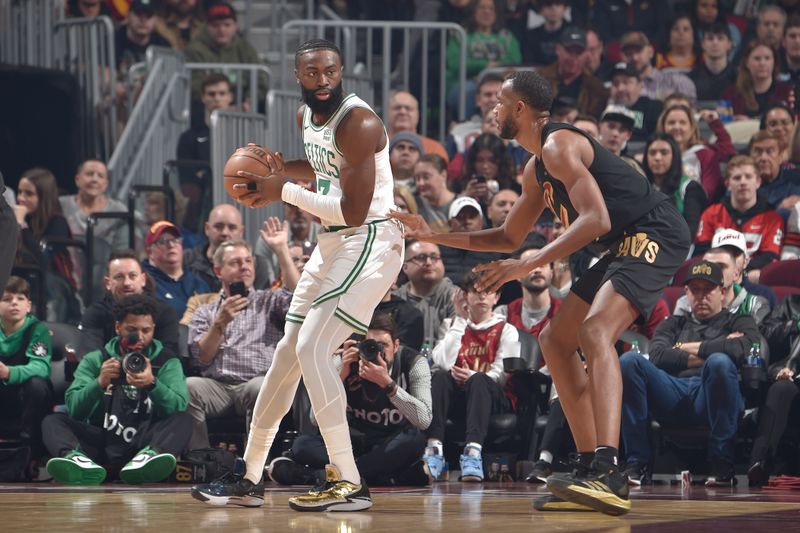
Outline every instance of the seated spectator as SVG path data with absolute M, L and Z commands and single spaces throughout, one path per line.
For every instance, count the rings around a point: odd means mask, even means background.
M 484 118 L 492 113 L 497 103 L 499 94 L 504 78 L 500 75 L 489 72 L 482 76 L 478 83 L 475 98 L 475 105 L 477 112 L 467 120 L 453 125 L 445 142 L 448 155 L 450 159 L 465 151 L 482 131 L 482 126 Z
M 67 7 L 69 17 L 80 18 L 95 18 L 102 15 L 109 16 L 111 15 L 111 11 L 103 0 L 69 0 Z
M 503 12 L 498 13 L 499 4 L 492 0 L 477 0 L 469 6 L 471 11 L 463 24 L 467 32 L 466 41 L 467 56 L 466 61 L 466 115 L 471 116 L 475 111 L 473 107 L 476 79 L 480 72 L 489 67 L 520 64 L 522 58 L 519 43 L 512 33 L 504 28 Z M 461 38 L 450 37 L 446 48 L 446 85 L 448 93 L 448 106 L 455 110 L 457 101 L 457 85 L 461 62 L 460 58 Z
M 182 316 L 186 308 L 188 299 L 195 294 L 201 294 L 210 292 L 208 285 L 201 279 L 190 271 L 184 271 L 183 262 L 183 248 L 180 230 L 174 225 L 167 221 L 160 221 L 149 228 L 145 239 L 147 258 L 143 263 L 144 270 L 152 277 L 156 285 L 156 298 L 172 307 L 178 316 Z
M 781 254 L 781 260 L 800 259 L 800 203 L 796 203 L 790 210 L 790 214 L 787 221 L 787 229 Z
M 447 165 L 448 176 L 452 186 L 457 188 L 459 179 L 464 175 L 466 161 L 469 155 L 469 151 L 476 140 L 480 137 L 488 134 L 499 137 L 501 132 L 497 117 L 492 113 L 484 115 L 483 120 L 479 134 L 467 140 L 467 149 L 463 152 L 456 154 Z M 514 140 L 504 139 L 500 138 L 511 159 L 515 172 L 521 173 L 522 169 L 530 154 Z M 521 189 L 521 180 L 518 174 L 509 186 Z M 554 108 L 552 112 L 557 111 Z
M 144 62 L 146 51 L 149 46 L 160 46 L 169 47 L 170 43 L 155 30 L 156 20 L 156 4 L 154 0 L 133 0 L 130 4 L 124 23 L 115 32 L 115 47 L 117 72 L 123 80 L 131 66 L 136 63 Z
M 396 211 L 415 214 L 419 213 L 418 205 L 414 196 L 406 187 L 397 185 L 393 189 L 393 193 Z
M 203 30 L 205 14 L 202 0 L 161 0 L 160 7 L 156 23 L 156 31 L 160 34 L 169 42 L 171 47 L 177 50 L 184 50 L 190 42 L 201 34 Z
M 78 167 L 75 181 L 78 191 L 76 195 L 68 195 L 60 197 L 61 210 L 68 223 L 73 236 L 77 238 L 86 236 L 87 220 L 90 214 L 108 212 L 128 212 L 127 206 L 120 201 L 110 198 L 105 194 L 108 188 L 108 168 L 102 161 L 94 159 L 88 159 Z M 125 221 L 118 219 L 101 219 L 94 227 L 94 237 L 106 241 L 111 249 L 129 248 L 128 227 Z
M 596 4 L 593 13 L 592 25 L 597 28 L 604 40 L 608 43 L 615 42 L 623 35 L 621 45 L 624 49 L 624 35 L 634 31 L 643 35 L 649 35 L 655 42 L 660 43 L 666 41 L 668 26 L 664 23 L 673 17 L 669 3 L 649 3 L 638 6 L 633 10 L 625 0 L 610 0 Z
M 704 110 L 700 112 L 699 117 L 708 124 L 717 139 L 713 144 L 706 144 L 700 136 L 694 113 L 690 108 L 683 105 L 675 105 L 666 108 L 659 118 L 657 131 L 671 135 L 679 145 L 683 163 L 683 172 L 692 180 L 699 181 L 703 188 L 709 201 L 716 201 L 721 192 L 722 182 L 720 163 L 726 161 L 736 153 L 729 134 L 716 111 Z
M 614 105 L 609 105 L 603 113 L 598 127 L 600 136 L 599 141 L 601 145 L 615 155 L 619 157 L 638 172 L 643 175 L 645 174 L 638 161 L 625 153 L 627 143 L 630 139 L 635 125 L 635 116 L 633 112 L 622 106 Z
M 651 33 L 646 34 L 639 31 L 633 31 L 623 35 L 619 42 L 623 61 L 634 66 L 639 73 L 643 86 L 642 94 L 650 98 L 663 101 L 668 95 L 678 92 L 688 96 L 692 102 L 696 99 L 696 89 L 694 83 L 684 73 L 666 72 L 654 68 L 652 61 L 655 53 L 647 35 L 651 35 L 657 43 L 658 39 Z M 622 7 L 623 13 L 628 7 Z M 665 110 L 669 107 L 665 103 Z
M 556 54 L 555 49 L 567 24 L 565 18 L 569 2 L 565 0 L 540 0 L 538 4 L 538 12 L 543 19 L 544 23 L 525 32 L 522 49 L 522 62 L 527 65 L 543 66 L 553 64 L 556 60 Z
M 585 51 L 587 46 L 586 37 L 586 31 L 577 27 L 573 26 L 563 30 L 560 41 L 556 46 L 556 53 L 557 59 L 555 63 L 546 67 L 538 69 L 539 74 L 551 83 L 553 93 L 559 96 L 567 96 L 576 100 L 579 113 L 594 116 L 599 116 L 606 104 L 609 94 L 603 83 L 586 69 L 587 57 Z
M 488 204 L 486 216 L 491 227 L 498 228 L 504 224 L 508 215 L 516 202 L 519 198 L 519 194 L 515 191 L 511 189 L 502 189 L 492 196 Z
M 390 289 L 376 308 L 376 314 L 379 312 L 389 315 L 394 320 L 396 336 L 402 345 L 417 351 L 421 350 L 424 338 L 424 328 L 425 320 L 422 312 L 409 302 L 396 296 L 391 288 Z
M 781 64 L 780 68 L 782 81 L 789 81 L 796 85 L 800 78 L 800 16 L 794 15 L 787 20 L 782 40 L 779 57 Z
M 197 246 L 184 252 L 183 257 L 185 270 L 193 273 L 207 284 L 211 292 L 218 292 L 221 287 L 220 280 L 214 272 L 213 258 L 218 246 L 224 242 L 243 239 L 244 229 L 240 210 L 235 206 L 228 204 L 219 204 L 210 211 L 204 226 L 204 232 L 208 242 Z
M 751 139 L 749 145 L 749 154 L 756 163 L 758 172 L 761 179 L 761 185 L 758 192 L 760 196 L 764 198 L 769 206 L 784 212 L 790 209 L 800 201 L 800 173 L 795 169 L 782 165 L 783 159 L 780 139 L 776 134 L 765 131 L 759 131 Z
M 448 174 L 446 166 L 446 161 L 436 154 L 424 154 L 414 166 L 414 177 L 416 188 L 414 198 L 417 205 L 417 211 L 435 231 L 446 231 L 449 226 L 449 209 L 456 195 L 448 188 Z
M 751 282 L 745 274 L 748 265 L 749 257 L 747 253 L 747 242 L 743 233 L 732 229 L 724 229 L 715 233 L 711 243 L 711 248 L 723 248 L 734 254 L 735 262 L 734 277 L 733 282 L 747 290 L 749 294 L 762 297 L 768 301 L 769 309 L 773 309 L 778 305 L 777 298 L 773 290 L 765 285 L 761 285 Z
M 454 298 L 456 318 L 450 320 L 444 339 L 433 348 L 434 372 L 432 380 L 433 418 L 428 431 L 428 446 L 424 459 L 429 473 L 434 480 L 440 480 L 446 469 L 443 454 L 447 418 L 466 422 L 466 445 L 460 459 L 461 481 L 483 481 L 482 446 L 487 433 L 490 415 L 511 412 L 515 402 L 513 391 L 507 384 L 507 378 L 502 361 L 508 357 L 519 357 L 519 335 L 516 328 L 492 312 L 500 293 L 478 292 L 475 287 L 480 275 L 471 271 L 463 280 L 463 293 Z
M 715 33 L 725 32 L 732 46 L 728 54 L 728 60 L 737 57 L 741 47 L 742 39 L 741 31 L 735 23 L 729 21 L 726 11 L 728 7 L 718 0 L 694 0 L 691 14 L 697 42 L 701 43 L 709 33 Z M 700 91 L 698 86 L 698 100 L 707 99 L 700 96 Z M 720 94 L 717 93 L 709 99 L 715 99 Z
M 678 71 L 688 73 L 695 67 L 698 62 L 698 58 L 695 54 L 695 30 L 692 19 L 689 15 L 683 14 L 675 17 L 669 25 L 669 32 L 666 49 L 663 53 L 658 53 L 656 57 L 656 69 L 669 69 L 673 72 Z
M 41 168 L 35 168 L 24 172 L 19 182 L 15 212 L 20 229 L 16 260 L 17 264 L 42 266 L 46 269 L 44 285 L 37 288 L 47 293 L 47 305 L 46 316 L 50 321 L 75 323 L 80 319 L 80 304 L 75 296 L 77 285 L 71 256 L 67 248 L 59 245 L 52 245 L 49 264 L 43 265 L 45 258 L 41 246 L 42 239 L 52 238 L 72 238 L 69 226 L 62 213 L 58 197 L 58 187 L 54 175 L 48 170 Z
M 440 246 L 441 259 L 444 266 L 445 275 L 456 285 L 460 285 L 468 272 L 477 265 L 500 259 L 507 258 L 507 254 L 495 252 L 477 251 L 466 250 L 444 246 Z M 466 196 L 462 196 L 453 201 L 450 207 L 449 217 L 450 233 L 479 231 L 485 226 L 483 212 L 476 199 Z
M 598 31 L 592 27 L 587 28 L 587 68 L 593 75 L 605 83 L 610 80 L 610 73 L 613 63 L 609 61 L 605 51 L 605 44 Z
M 768 105 L 761 117 L 759 127 L 760 130 L 764 130 L 778 137 L 780 141 L 782 152 L 780 158 L 781 162 L 789 162 L 791 159 L 792 140 L 795 122 L 795 118 L 788 105 L 782 102 L 777 102 Z
M 748 245 L 748 253 L 751 258 L 748 276 L 752 282 L 757 283 L 761 268 L 772 261 L 779 259 L 784 229 L 784 221 L 777 212 L 768 208 L 765 200 L 756 194 L 762 180 L 756 172 L 755 162 L 749 156 L 735 156 L 727 166 L 725 184 L 730 195 L 721 202 L 710 206 L 703 212 L 695 239 L 695 254 L 703 253 L 710 244 L 715 233 L 722 229 L 734 229 L 744 234 Z
M 418 135 L 422 142 L 423 148 L 422 152 L 427 154 L 434 153 L 445 159 L 448 159 L 448 155 L 443 145 L 434 139 L 417 133 L 419 121 L 419 104 L 415 96 L 406 91 L 395 91 L 390 95 L 389 104 L 389 109 L 386 123 L 388 136 L 391 139 L 397 134 L 401 132 L 407 132 Z
M 623 383 L 622 440 L 627 453 L 626 474 L 637 484 L 647 477 L 653 458 L 648 435 L 648 423 L 651 417 L 664 425 L 682 426 L 688 424 L 710 426 L 708 457 L 711 464 L 711 475 L 706 482 L 706 486 L 731 486 L 734 482 L 735 438 L 744 404 L 738 381 L 738 368 L 743 364 L 752 344 L 759 339 L 758 329 L 750 316 L 733 314 L 722 307 L 725 293 L 722 269 L 716 263 L 702 261 L 693 265 L 686 279 L 686 290 L 692 310 L 690 315 L 668 317 L 657 329 L 650 346 L 649 360 L 639 353 L 627 352 L 620 359 Z M 689 377 L 678 377 L 687 370 L 700 373 Z
M 624 63 L 616 63 L 611 72 L 610 103 L 625 107 L 634 113 L 634 124 L 631 141 L 638 142 L 646 140 L 656 129 L 658 118 L 662 110 L 662 103 L 642 95 L 642 84 L 637 70 L 631 65 Z
M 389 147 L 390 162 L 393 176 L 396 185 L 405 187 L 413 191 L 414 189 L 414 168 L 421 156 L 425 154 L 425 150 L 420 137 L 414 133 L 406 132 L 402 132 L 397 134 L 391 139 Z
M 712 248 L 703 254 L 703 260 L 719 265 L 723 273 L 723 308 L 734 314 L 743 314 L 751 316 L 758 326 L 770 312 L 770 306 L 766 298 L 749 293 L 746 289 L 735 281 L 742 277 L 742 272 L 738 268 L 734 252 L 728 247 Z M 680 316 L 690 315 L 692 311 L 687 295 L 682 295 L 675 304 L 674 314 Z
M 777 361 L 770 365 L 769 378 L 774 381 L 769 387 L 765 404 L 759 409 L 758 428 L 751 452 L 747 475 L 751 486 L 760 486 L 767 483 L 777 457 L 778 447 L 790 422 L 793 426 L 797 426 L 800 414 L 800 405 L 797 400 L 800 389 L 794 380 L 800 369 L 800 358 L 791 349 L 797 345 L 800 317 L 800 295 L 788 295 L 780 307 L 776 307 L 762 325 L 761 329 L 769 344 L 771 360 Z
M 478 136 L 468 150 L 465 159 L 464 171 L 459 181 L 460 187 L 454 186 L 454 189 L 459 189 L 462 194 L 477 199 L 483 207 L 487 204 L 492 195 L 501 189 L 513 189 L 520 194 L 521 188 L 516 179 L 516 171 L 513 159 L 509 153 L 503 140 L 495 134 L 488 133 Z
M 370 485 L 425 485 L 429 482 L 420 458 L 425 448 L 425 431 L 430 424 L 432 416 L 431 377 L 427 361 L 415 350 L 402 345 L 396 334 L 394 321 L 388 314 L 375 313 L 369 325 L 365 341 L 361 344 L 349 339 L 334 357 L 346 392 L 347 413 L 356 464 L 361 475 Z M 329 461 L 324 441 L 320 435 L 300 435 L 294 440 L 290 457 L 278 457 L 269 464 L 269 476 L 275 482 L 286 485 L 317 484 L 325 479 L 324 467 Z M 375 357 L 371 360 L 367 358 L 367 353 Z M 369 352 L 370 347 L 378 353 Z
M 646 143 L 642 165 L 645 175 L 653 186 L 668 196 L 673 202 L 686 221 L 692 235 L 696 234 L 701 215 L 707 204 L 706 194 L 699 182 L 691 179 L 684 174 L 679 144 L 668 134 L 664 133 L 655 133 Z
M 290 246 L 299 245 L 309 253 L 317 243 L 317 235 L 321 227 L 309 213 L 288 203 L 283 203 L 284 220 L 288 222 L 288 241 Z M 256 242 L 254 252 L 257 270 L 256 274 L 257 286 L 264 287 L 270 285 L 280 277 L 280 269 L 277 256 L 262 237 Z M 267 281 L 262 284 L 262 279 Z
M 575 99 L 567 96 L 559 96 L 554 100 L 550 110 L 550 117 L 553 122 L 567 123 L 572 124 L 578 116 L 579 112 Z
M 248 422 L 265 374 L 270 368 L 276 345 L 283 335 L 283 326 L 292 296 L 291 290 L 253 290 L 255 269 L 250 245 L 241 240 L 223 242 L 216 250 L 214 256 L 214 271 L 222 284 L 222 297 L 220 301 L 203 305 L 196 310 L 189 324 L 189 351 L 192 365 L 200 368 L 201 377 L 188 377 L 189 405 L 187 411 L 193 418 L 193 429 L 188 449 L 209 448 L 206 417 L 235 416 L 247 416 Z M 244 285 L 240 292 L 232 292 L 236 282 Z M 286 268 L 295 268 L 291 263 Z
M 784 35 L 784 28 L 786 24 L 787 18 L 786 12 L 779 6 L 775 5 L 762 5 L 758 11 L 755 29 L 755 37 L 763 41 L 774 50 L 780 49 L 782 39 Z
M 766 42 L 759 40 L 752 40 L 744 49 L 740 62 L 736 82 L 725 90 L 720 97 L 725 100 L 729 100 L 732 104 L 735 118 L 742 119 L 762 116 L 768 104 L 775 102 L 788 102 L 792 84 L 778 80 L 779 67 L 775 50 Z
M 0 401 L 3 407 L 0 419 L 5 427 L 16 418 L 19 422 L 19 436 L 25 445 L 31 446 L 34 458 L 40 457 L 43 452 L 40 428 L 42 420 L 52 407 L 52 385 L 50 381 L 50 363 L 52 354 L 51 337 L 48 327 L 31 314 L 30 287 L 25 280 L 16 276 L 10 276 L 0 300 Z
M 731 51 L 734 47 L 729 26 L 726 22 L 713 22 L 703 33 L 701 42 L 702 54 L 702 61 L 694 67 L 688 75 L 695 85 L 698 100 L 716 100 L 727 87 L 735 83 L 737 72 L 736 66 L 730 59 Z M 708 2 L 716 0 L 700 0 Z
M 154 289 L 143 270 L 135 253 L 131 250 L 113 251 L 107 265 L 107 271 L 103 281 L 107 293 L 101 300 L 90 305 L 83 314 L 79 327 L 83 333 L 81 339 L 81 354 L 100 349 L 116 335 L 113 313 L 114 306 L 124 298 L 136 294 L 145 294 L 152 297 Z M 155 338 L 162 339 L 162 345 L 172 353 L 178 353 L 178 317 L 174 309 L 166 303 L 154 299 L 155 313 L 153 317 Z
M 600 136 L 599 131 L 599 127 L 597 119 L 593 117 L 586 115 L 578 115 L 578 116 L 573 124 L 575 127 L 581 130 L 590 135 L 593 139 L 598 140 Z
M 409 302 L 421 311 L 425 320 L 423 344 L 427 342 L 432 346 L 440 339 L 440 327 L 444 320 L 453 315 L 454 311 L 452 299 L 453 284 L 450 279 L 446 278 L 439 247 L 435 244 L 418 241 L 410 241 L 406 244 L 405 261 L 402 271 L 409 280 L 395 291 L 396 296 Z
M 186 47 L 184 51 L 187 62 L 239 64 L 263 64 L 258 52 L 246 39 L 239 34 L 235 9 L 229 4 L 225 2 L 219 2 L 210 5 L 206 11 L 206 21 L 205 30 L 196 35 Z M 260 103 L 267 90 L 267 75 L 261 71 L 258 75 L 258 94 Z M 202 77 L 195 75 L 192 84 L 192 93 L 194 98 L 199 98 L 201 94 Z M 253 109 L 257 109 L 257 103 L 249 102 Z M 249 83 L 246 78 L 245 86 Z
M 183 372 L 177 356 L 164 349 L 162 343 L 154 337 L 154 321 L 155 307 L 152 298 L 142 295 L 131 295 L 116 304 L 113 311 L 116 335 L 102 348 L 83 357 L 75 370 L 74 379 L 65 393 L 67 412 L 48 415 L 42 423 L 43 442 L 53 457 L 47 464 L 47 472 L 58 482 L 72 484 L 99 484 L 106 478 L 106 470 L 97 463 L 120 464 L 127 461 L 118 474 L 122 481 L 128 483 L 153 483 L 166 478 L 175 469 L 176 457 L 184 450 L 191 432 L 191 417 L 185 412 L 188 396 Z M 144 368 L 138 372 L 124 364 L 126 355 L 135 351 L 144 355 Z

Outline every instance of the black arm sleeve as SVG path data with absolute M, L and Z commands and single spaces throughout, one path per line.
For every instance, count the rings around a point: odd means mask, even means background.
M 688 368 L 688 362 L 689 354 L 685 351 L 673 348 L 678 339 L 686 318 L 672 315 L 659 324 L 654 333 L 650 345 L 650 361 L 657 367 L 671 374 L 676 374 Z
M 733 314 L 727 329 L 728 333 L 740 332 L 745 335 L 734 338 L 727 338 L 727 334 L 718 338 L 704 341 L 700 344 L 699 355 L 703 360 L 713 353 L 719 352 L 724 353 L 730 357 L 738 367 L 742 365 L 753 343 L 759 342 L 760 336 L 757 326 L 753 318 L 749 315 Z
M 699 183 L 692 181 L 687 186 L 684 198 L 684 217 L 690 230 L 690 235 L 696 235 L 697 230 L 703 210 L 707 207 L 707 198 L 704 190 Z

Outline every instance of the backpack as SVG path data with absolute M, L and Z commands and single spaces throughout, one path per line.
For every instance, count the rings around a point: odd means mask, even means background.
M 191 479 L 186 481 L 197 482 L 209 482 L 219 478 L 233 470 L 234 463 L 237 456 L 232 452 L 218 448 L 203 448 L 189 451 L 183 455 L 183 459 L 182 463 L 188 463 L 191 467 Z
M 21 446 L 10 448 L 0 448 L 0 482 L 24 482 L 30 480 L 28 469 L 29 464 L 31 460 L 31 450 L 29 446 Z

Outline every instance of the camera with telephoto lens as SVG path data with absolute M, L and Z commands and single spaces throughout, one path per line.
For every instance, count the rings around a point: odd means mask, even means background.
M 133 350 L 123 355 L 122 360 L 122 367 L 125 373 L 137 374 L 143 372 L 146 367 L 146 356 L 139 351 Z M 138 333 L 133 331 L 125 340 L 123 348 L 126 349 L 137 344 L 139 340 Z

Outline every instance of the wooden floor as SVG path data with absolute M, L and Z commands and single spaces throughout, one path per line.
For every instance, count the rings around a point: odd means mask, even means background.
M 720 490 L 695 487 L 683 494 L 678 486 L 657 486 L 633 490 L 633 511 L 624 517 L 611 517 L 596 513 L 543 513 L 532 510 L 532 498 L 546 493 L 541 486 L 518 483 L 469 485 L 447 481 L 432 488 L 419 489 L 373 490 L 373 510 L 360 513 L 298 513 L 288 509 L 287 498 L 299 491 L 282 488 L 268 488 L 264 507 L 258 509 L 218 508 L 193 500 L 186 485 L 139 487 L 112 484 L 93 488 L 70 488 L 49 484 L 0 485 L 0 531 L 5 532 L 125 532 L 145 529 L 158 533 L 198 530 L 237 532 L 276 531 L 296 531 L 350 533 L 369 531 L 392 532 L 436 531 L 449 532 L 480 531 L 488 533 L 510 532 L 589 531 L 628 532 L 676 532 L 680 533 L 748 531 L 755 533 L 770 531 L 800 531 L 800 492 L 753 492 L 745 488 Z

